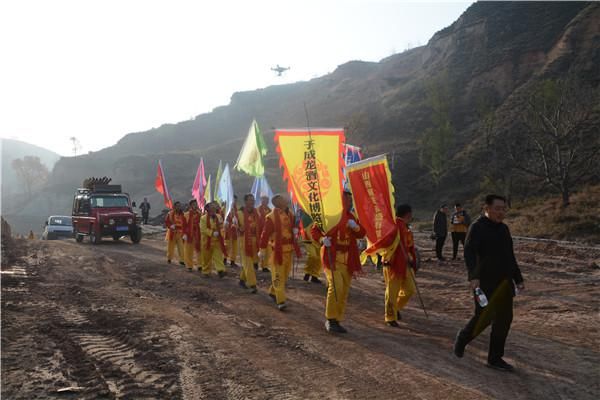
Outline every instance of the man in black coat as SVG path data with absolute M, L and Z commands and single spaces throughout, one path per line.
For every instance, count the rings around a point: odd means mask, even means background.
M 459 358 L 463 356 L 466 345 L 481 333 L 488 325 L 492 324 L 489 347 L 487 367 L 505 371 L 512 371 L 513 367 L 503 360 L 505 342 L 509 331 L 513 316 L 513 297 L 515 293 L 515 285 L 520 291 L 524 290 L 523 278 L 514 255 L 512 238 L 508 227 L 502 222 L 506 212 L 506 200 L 502 196 L 490 195 L 486 197 L 484 209 L 485 213 L 469 229 L 464 249 L 465 262 L 468 270 L 468 278 L 473 292 L 477 287 L 481 289 L 488 299 L 488 306 L 481 307 L 475 298 L 475 314 L 463 329 L 458 332 L 454 346 L 454 354 Z
M 446 260 L 445 259 L 442 254 L 442 250 L 448 233 L 447 220 L 448 208 L 446 204 L 443 204 L 437 211 L 434 216 L 433 226 L 433 230 L 436 242 L 436 256 L 438 260 L 442 261 Z

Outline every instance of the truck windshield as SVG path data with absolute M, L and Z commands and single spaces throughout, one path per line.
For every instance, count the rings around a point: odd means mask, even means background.
M 68 226 L 72 226 L 72 222 L 71 217 L 62 216 L 60 217 L 51 217 L 50 220 L 49 225 Z
M 123 196 L 95 196 L 91 198 L 91 207 L 96 208 L 106 208 L 117 207 L 115 208 L 129 207 L 129 201 L 127 197 Z

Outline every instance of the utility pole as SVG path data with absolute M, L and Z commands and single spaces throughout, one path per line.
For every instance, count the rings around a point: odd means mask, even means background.
M 72 146 L 73 156 L 75 156 L 77 155 L 77 151 L 81 148 L 81 145 L 79 141 L 75 136 L 71 137 L 68 139 L 72 142 Z

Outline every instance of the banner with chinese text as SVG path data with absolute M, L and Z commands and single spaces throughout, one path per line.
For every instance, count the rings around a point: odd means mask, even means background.
M 316 129 L 306 129 L 302 130 L 280 129 L 276 130 L 275 137 L 277 151 L 280 156 L 280 165 L 284 170 L 284 179 L 288 184 L 288 190 L 292 193 L 293 199 L 312 219 L 317 226 L 325 233 L 335 227 L 340 221 L 343 210 L 342 200 L 343 184 L 342 168 L 343 164 L 343 151 L 344 133 L 343 129 Z

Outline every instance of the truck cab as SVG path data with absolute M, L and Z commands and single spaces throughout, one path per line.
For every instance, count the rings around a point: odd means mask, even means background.
M 132 242 L 136 244 L 140 242 L 142 235 L 136 216 L 131 206 L 131 202 L 128 194 L 122 192 L 120 185 L 94 184 L 84 188 L 77 189 L 73 199 L 72 216 L 73 234 L 77 242 L 82 242 L 85 236 L 88 236 L 92 244 L 97 244 L 105 237 L 111 237 L 116 241 L 125 236 L 129 236 Z

